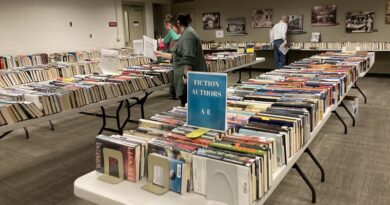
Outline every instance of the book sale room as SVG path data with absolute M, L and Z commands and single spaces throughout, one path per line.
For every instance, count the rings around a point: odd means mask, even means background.
M 0 0 L 0 155 L 0 205 L 311 205 L 390 205 L 390 0 L 345 0 L 341 1 L 291 0 L 69 0 Z

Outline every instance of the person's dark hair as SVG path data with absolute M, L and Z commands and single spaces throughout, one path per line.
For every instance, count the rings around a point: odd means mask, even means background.
M 179 22 L 182 26 L 187 27 L 191 24 L 192 20 L 192 18 L 190 14 L 186 14 L 180 13 L 178 15 L 177 13 L 173 19 L 173 25 L 179 26 L 178 25 Z
M 168 16 L 167 14 L 164 18 L 164 23 L 172 23 L 173 17 L 172 16 L 168 14 Z

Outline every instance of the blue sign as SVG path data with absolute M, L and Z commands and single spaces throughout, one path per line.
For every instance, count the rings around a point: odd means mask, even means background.
M 226 132 L 227 128 L 227 119 L 226 115 L 227 99 L 227 73 L 215 73 L 193 72 L 188 72 L 187 90 L 188 92 L 188 112 L 187 121 L 188 125 L 193 126 Z

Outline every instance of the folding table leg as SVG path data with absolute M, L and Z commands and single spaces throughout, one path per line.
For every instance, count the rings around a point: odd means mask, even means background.
M 101 116 L 103 121 L 102 126 L 98 134 L 101 134 L 106 127 L 106 119 L 105 110 L 103 106 L 101 106 L 101 110 L 102 112 Z
M 348 114 L 352 119 L 353 120 L 353 124 L 351 125 L 355 126 L 355 118 L 348 108 L 347 108 L 343 102 L 342 100 L 340 104 L 347 112 Z
M 321 164 L 320 163 L 313 154 L 308 147 L 307 149 L 306 147 L 305 151 L 310 157 L 318 167 L 320 169 L 321 173 L 321 182 L 325 182 L 325 172 Z
M 332 111 L 332 113 L 334 113 L 339 120 L 340 120 L 344 127 L 344 134 L 347 134 L 348 130 L 348 128 L 346 124 L 339 114 L 338 114 L 336 110 Z
M 356 89 L 361 93 L 364 98 L 364 101 L 366 105 L 367 103 L 367 98 L 365 94 L 360 88 L 357 84 L 357 81 L 355 81 L 354 86 L 352 88 Z
M 28 129 L 26 127 L 22 128 L 24 129 L 26 137 L 26 139 L 29 139 L 30 137 Z
M 239 73 L 239 81 L 238 79 L 237 84 L 241 84 L 242 72 L 240 68 Z
M 316 192 L 314 187 L 310 181 L 303 172 L 297 164 L 294 164 L 293 167 L 299 174 L 305 182 L 310 189 L 312 193 L 312 203 L 316 204 Z
M 136 102 L 135 103 L 130 105 L 130 108 L 138 104 L 139 104 L 141 108 L 140 107 L 141 111 L 141 118 L 144 119 L 145 119 L 145 117 L 144 106 L 148 98 L 153 92 L 146 92 L 144 97 L 140 99 L 136 97 L 130 99 L 136 100 Z M 127 121 L 134 123 L 138 123 L 138 121 L 128 119 L 130 120 Z
M 49 122 L 52 132 L 53 131 L 55 130 L 54 125 L 50 119 Z
M 4 138 L 6 136 L 12 132 L 14 131 L 12 130 L 10 131 L 8 131 L 4 133 L 1 135 L 0 134 L 0 139 Z

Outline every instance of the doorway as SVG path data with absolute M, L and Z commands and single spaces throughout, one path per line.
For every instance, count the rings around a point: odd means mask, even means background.
M 124 30 L 125 34 L 125 40 L 126 46 L 132 46 L 133 42 L 133 40 L 142 39 L 145 34 L 145 27 L 144 23 L 145 21 L 144 6 L 142 5 L 123 5 L 124 26 L 125 26 Z

